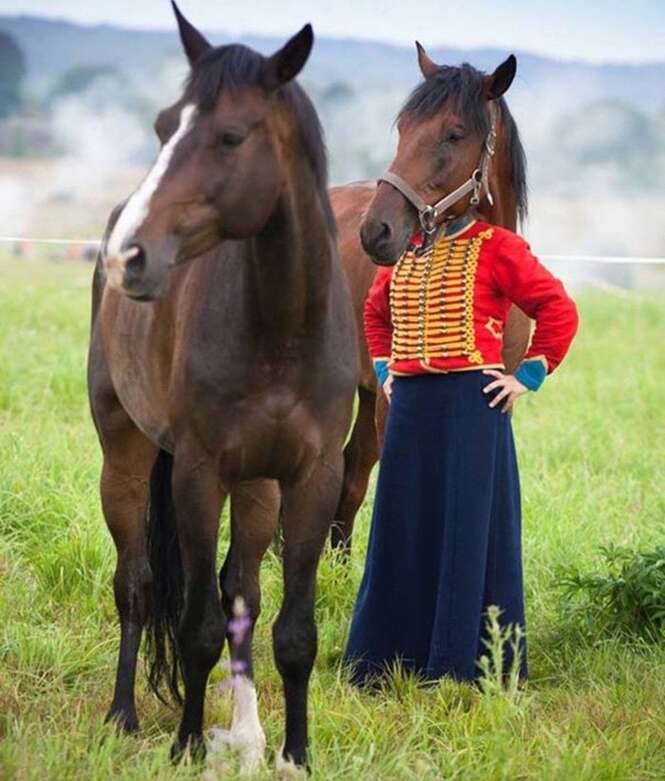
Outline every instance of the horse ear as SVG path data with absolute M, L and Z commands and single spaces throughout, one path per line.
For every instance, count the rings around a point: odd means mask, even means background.
M 307 24 L 281 48 L 270 57 L 266 59 L 263 68 L 262 80 L 265 87 L 270 90 L 275 89 L 293 79 L 303 68 L 311 52 L 314 40 L 314 33 L 311 25 Z
M 495 100 L 501 97 L 508 89 L 512 83 L 516 73 L 517 62 L 515 57 L 512 53 L 506 60 L 497 67 L 493 74 L 485 76 L 483 80 L 485 93 L 488 100 Z
M 418 62 L 421 72 L 425 79 L 428 79 L 438 71 L 440 66 L 435 63 L 429 56 L 422 45 L 416 40 L 416 45 L 418 57 Z
M 190 65 L 193 66 L 203 54 L 213 47 L 207 40 L 183 15 L 174 1 L 175 0 L 171 0 L 172 7 L 177 21 L 181 41 Z

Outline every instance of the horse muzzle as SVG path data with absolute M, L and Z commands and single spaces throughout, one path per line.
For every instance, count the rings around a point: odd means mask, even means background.
M 108 285 L 113 289 L 136 301 L 150 301 L 160 297 L 166 287 L 164 279 L 169 271 L 165 269 L 163 274 L 156 274 L 154 269 L 150 270 L 147 252 L 141 244 L 133 243 L 115 255 L 108 255 L 104 257 L 104 265 Z
M 381 220 L 368 215 L 361 227 L 360 236 L 363 248 L 375 264 L 382 266 L 390 266 L 394 265 L 406 249 L 411 232 L 403 229 L 399 231 L 398 235 L 390 222 Z

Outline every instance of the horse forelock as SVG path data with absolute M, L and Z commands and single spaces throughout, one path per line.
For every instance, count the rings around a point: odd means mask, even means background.
M 480 133 L 487 133 L 489 129 L 489 120 L 483 88 L 482 73 L 466 62 L 459 66 L 441 66 L 434 75 L 420 83 L 411 93 L 399 113 L 398 118 L 428 119 L 443 109 L 447 104 L 457 113 L 464 123 Z

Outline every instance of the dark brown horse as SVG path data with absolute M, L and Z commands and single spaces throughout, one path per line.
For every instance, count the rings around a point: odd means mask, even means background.
M 526 214 L 527 202 L 525 158 L 515 121 L 501 95 L 509 86 L 515 71 L 514 58 L 510 58 L 492 74 L 484 75 L 467 65 L 460 67 L 440 67 L 433 62 L 418 44 L 418 60 L 424 79 L 408 99 L 398 118 L 399 140 L 397 154 L 389 169 L 406 179 L 427 200 L 433 203 L 468 179 L 478 164 L 489 128 L 488 107 L 489 90 L 496 89 L 497 93 L 492 99 L 497 108 L 496 150 L 488 171 L 491 204 L 485 190 L 475 212 L 487 221 L 514 230 Z M 363 336 L 363 305 L 377 269 L 368 253 L 387 252 L 393 261 L 404 249 L 409 238 L 419 225 L 417 212 L 401 193 L 388 183 L 361 182 L 331 189 L 331 199 L 338 227 L 339 249 L 351 291 L 358 329 L 361 364 L 358 411 L 351 437 L 345 449 L 344 487 L 332 536 L 333 544 L 348 549 L 357 512 L 365 496 L 371 470 L 378 458 L 387 406 L 384 394 L 377 394 L 374 374 Z M 512 307 L 505 330 L 503 356 L 507 371 L 513 371 L 522 359 L 530 338 L 530 321 L 520 310 Z M 449 209 L 443 217 L 450 218 L 467 211 L 470 204 L 466 196 Z M 371 222 L 379 212 L 384 215 L 377 225 Z M 365 222 L 363 243 L 359 234 Z M 389 225 L 384 225 L 385 215 L 390 215 Z
M 328 199 L 326 159 L 318 119 L 309 99 L 293 80 L 309 56 L 314 36 L 308 25 L 270 58 L 238 45 L 215 48 L 176 11 L 181 38 L 192 69 L 181 99 L 159 115 L 155 127 L 162 146 L 157 161 L 135 193 L 112 215 L 95 272 L 89 370 L 90 403 L 103 451 L 101 494 L 104 514 L 118 551 L 114 591 L 122 627 L 116 684 L 109 716 L 127 731 L 138 727 L 134 696 L 136 661 L 143 629 L 147 627 L 153 688 L 164 681 L 178 698 L 180 677 L 184 682 L 184 711 L 172 752 L 203 751 L 202 728 L 206 682 L 228 636 L 235 684 L 233 722 L 226 741 L 239 750 L 246 771 L 258 766 L 266 744 L 258 717 L 251 658 L 252 631 L 259 612 L 259 564 L 274 534 L 280 501 L 283 533 L 284 598 L 273 631 L 275 661 L 283 680 L 286 706 L 286 735 L 278 763 L 306 763 L 308 683 L 317 648 L 314 597 L 317 564 L 339 500 L 343 471 L 342 447 L 349 427 L 358 373 L 355 322 L 334 238 L 334 220 Z M 231 493 L 231 546 L 220 576 L 221 598 L 215 567 L 220 512 Z

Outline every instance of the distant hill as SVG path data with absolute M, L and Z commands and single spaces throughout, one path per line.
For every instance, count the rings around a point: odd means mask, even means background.
M 517 51 L 518 75 L 507 96 L 527 151 L 532 207 L 527 236 L 546 252 L 664 254 L 665 229 L 661 229 L 665 198 L 665 62 L 646 65 L 596 65 L 578 61 L 562 61 Z M 0 16 L 0 27 L 14 36 L 26 55 L 28 70 L 23 113 L 0 123 L 0 155 L 27 158 L 50 156 L 55 161 L 36 189 L 4 163 L 0 172 L 0 212 L 11 215 L 11 205 L 22 199 L 21 211 L 26 226 L 31 215 L 56 213 L 54 204 L 67 204 L 67 213 L 106 212 L 97 199 L 103 195 L 110 203 L 126 196 L 130 182 L 153 158 L 158 144 L 151 125 L 157 110 L 176 99 L 188 68 L 175 29 L 168 31 L 140 31 L 111 26 L 82 26 L 66 21 L 25 16 Z M 319 38 L 300 80 L 315 102 L 325 129 L 329 153 L 331 183 L 339 183 L 378 176 L 393 157 L 395 146 L 394 116 L 420 78 L 414 48 L 359 40 Z M 509 53 L 499 49 L 459 49 L 452 45 L 428 49 L 437 62 L 455 64 L 466 61 L 484 70 L 492 70 Z M 242 41 L 265 53 L 275 51 L 285 40 L 250 36 Z M 214 45 L 230 42 L 227 33 L 204 31 Z
M 35 89 L 45 89 L 58 75 L 76 65 L 100 64 L 116 66 L 139 81 L 163 68 L 165 62 L 181 56 L 176 31 L 152 31 L 130 30 L 108 25 L 84 26 L 65 21 L 27 16 L 0 16 L 0 27 L 14 35 L 27 55 L 31 83 Z M 628 102 L 645 111 L 660 110 L 665 102 L 665 62 L 646 65 L 597 65 L 576 61 L 563 61 L 517 52 L 519 65 L 518 81 L 511 92 L 513 101 L 534 103 L 541 97 L 546 111 L 549 95 L 564 89 L 571 106 L 609 98 Z M 386 85 L 404 92 L 415 84 L 418 75 L 413 48 L 366 41 L 326 38 L 318 38 L 304 77 L 307 82 L 320 85 L 340 80 L 362 88 L 374 89 Z M 468 61 L 483 69 L 493 68 L 508 52 L 498 49 L 459 49 L 451 43 L 449 47 L 432 49 L 430 53 L 436 61 L 454 63 Z M 272 51 L 283 43 L 282 39 L 247 37 L 243 41 L 264 52 Z M 229 36 L 223 32 L 205 31 L 214 44 L 229 42 Z

